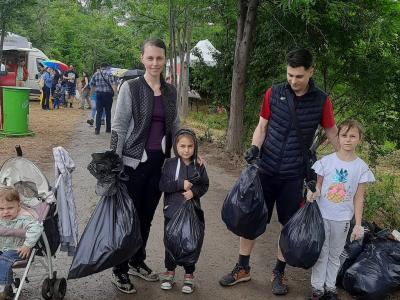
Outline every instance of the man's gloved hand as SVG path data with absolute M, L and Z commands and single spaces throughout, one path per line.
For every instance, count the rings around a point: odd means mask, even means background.
M 321 192 L 320 194 L 320 190 L 317 186 L 316 188 L 316 190 L 317 191 L 313 192 L 309 189 L 307 188 L 306 200 L 309 202 L 313 202 L 314 200 L 318 200 L 320 198 Z
M 258 158 L 260 150 L 259 149 L 256 145 L 253 145 L 245 152 L 244 157 L 248 164 L 251 164 Z
M 355 240 L 359 240 L 363 238 L 364 236 L 364 227 L 360 225 L 355 225 L 351 234 L 350 239 L 351 242 Z

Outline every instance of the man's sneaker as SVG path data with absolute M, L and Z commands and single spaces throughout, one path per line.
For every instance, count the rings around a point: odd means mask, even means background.
M 154 282 L 159 280 L 159 278 L 158 274 L 153 272 L 153 271 L 143 262 L 136 266 L 129 264 L 129 269 L 128 273 L 133 276 L 137 276 L 147 281 L 149 281 Z
M 288 288 L 286 284 L 284 282 L 284 273 L 279 272 L 277 271 L 273 271 L 271 282 L 272 282 L 272 293 L 275 295 L 286 295 L 288 292 Z
M 182 293 L 189 294 L 193 293 L 194 289 L 194 278 L 193 274 L 185 274 L 184 279 L 182 290 Z
M 337 293 L 335 292 L 337 291 L 327 291 L 324 296 L 323 299 L 324 300 L 340 300 L 340 299 Z
M 134 286 L 130 280 L 129 276 L 127 273 L 115 274 L 113 272 L 112 277 L 112 282 L 117 288 L 119 290 L 124 293 L 130 294 L 135 293 L 137 292 Z
M 90 126 L 93 126 L 94 122 L 94 119 L 88 119 L 87 122 Z
M 250 280 L 251 279 L 250 274 L 250 268 L 249 266 L 245 267 L 239 266 L 237 263 L 236 265 L 232 271 L 232 272 L 222 277 L 219 281 L 220 285 L 223 286 L 227 287 L 228 286 L 232 286 L 240 282 L 245 282 Z
M 161 289 L 166 290 L 171 290 L 174 284 L 174 280 L 175 272 L 171 271 L 167 271 L 162 274 L 161 275 L 161 286 L 160 284 Z

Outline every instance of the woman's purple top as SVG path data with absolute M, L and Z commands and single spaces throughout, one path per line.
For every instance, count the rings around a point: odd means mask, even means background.
M 162 150 L 161 143 L 163 138 L 165 134 L 165 113 L 162 94 L 158 96 L 154 96 L 154 102 L 152 118 L 150 130 L 146 145 L 146 150 Z

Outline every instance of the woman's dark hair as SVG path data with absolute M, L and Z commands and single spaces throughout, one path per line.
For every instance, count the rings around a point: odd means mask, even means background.
M 287 65 L 293 68 L 302 67 L 306 68 L 304 69 L 309 69 L 313 64 L 313 57 L 310 51 L 304 48 L 298 48 L 291 50 L 287 55 Z
M 164 41 L 158 38 L 150 38 L 146 40 L 142 43 L 141 52 L 142 56 L 144 54 L 144 50 L 146 46 L 153 46 L 164 49 L 165 55 L 165 57 L 167 53 L 167 49 L 165 44 Z

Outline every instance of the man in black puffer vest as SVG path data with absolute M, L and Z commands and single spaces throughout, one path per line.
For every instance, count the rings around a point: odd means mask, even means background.
M 306 49 L 301 48 L 290 51 L 287 56 L 287 82 L 271 86 L 266 92 L 260 114 L 259 122 L 253 134 L 251 148 L 245 153 L 245 159 L 250 163 L 260 156 L 260 177 L 262 184 L 264 196 L 268 209 L 268 224 L 276 202 L 278 220 L 282 226 L 286 224 L 299 208 L 302 195 L 306 167 L 302 149 L 290 107 L 288 101 L 293 101 L 304 144 L 307 149 L 311 146 L 315 132 L 319 125 L 323 127 L 329 141 L 337 148 L 337 128 L 334 120 L 332 103 L 328 95 L 316 87 L 311 77 L 314 71 L 312 54 Z M 232 272 L 220 279 L 221 286 L 231 286 L 237 283 L 250 280 L 250 272 L 249 261 L 251 252 L 256 241 L 240 237 L 239 261 Z M 277 262 L 272 274 L 272 292 L 276 295 L 285 295 L 288 290 L 286 285 L 283 281 L 286 264 L 278 245 Z

